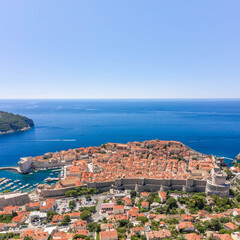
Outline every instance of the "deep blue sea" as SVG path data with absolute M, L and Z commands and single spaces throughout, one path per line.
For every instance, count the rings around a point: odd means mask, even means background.
M 208 154 L 233 158 L 240 152 L 240 100 L 0 100 L 0 110 L 24 115 L 34 120 L 35 127 L 29 131 L 0 136 L 0 166 L 15 166 L 21 157 L 41 155 L 47 152 L 52 152 L 59 151 L 63 149 L 92 146 L 98 146 L 107 142 L 114 142 L 125 143 L 129 141 L 140 141 L 153 139 L 170 140 L 175 140 L 180 141 L 198 151 Z M 51 171 L 43 171 L 29 175 L 22 175 L 6 171 L 0 171 L 0 177 L 5 177 L 13 179 L 20 179 L 23 184 L 29 183 L 31 184 L 43 181 Z M 225 162 L 231 162 L 229 159 Z

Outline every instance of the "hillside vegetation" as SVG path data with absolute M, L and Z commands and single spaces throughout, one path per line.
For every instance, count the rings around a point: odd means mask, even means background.
M 0 134 L 13 132 L 18 131 L 27 130 L 34 126 L 33 120 L 30 119 L 24 116 L 22 116 L 18 114 L 14 114 L 6 112 L 0 111 Z

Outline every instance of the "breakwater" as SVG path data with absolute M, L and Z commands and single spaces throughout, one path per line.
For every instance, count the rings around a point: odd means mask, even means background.
M 0 171 L 3 170 L 18 171 L 16 172 L 21 173 L 20 168 L 18 167 L 0 167 Z

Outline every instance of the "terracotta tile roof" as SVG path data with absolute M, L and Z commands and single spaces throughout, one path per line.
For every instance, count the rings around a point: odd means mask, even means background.
M 124 206 L 122 205 L 114 205 L 113 208 L 115 210 L 120 209 L 124 209 Z
M 223 240 L 233 240 L 233 238 L 228 234 L 214 234 L 214 236 L 212 236 L 216 239 Z
M 181 218 L 185 221 L 192 221 L 193 220 L 193 216 L 192 215 L 188 215 L 184 214 L 185 215 L 181 215 Z
M 46 161 L 61 161 L 66 159 L 74 164 L 67 168 L 67 177 L 56 184 L 56 188 L 58 189 L 69 186 L 80 186 L 87 182 L 97 182 L 112 181 L 119 177 L 122 178 L 140 178 L 138 177 L 157 179 L 186 179 L 191 176 L 191 170 L 197 170 L 197 166 L 204 171 L 208 172 L 214 165 L 212 159 L 207 157 L 203 157 L 199 160 L 193 160 L 188 147 L 179 142 L 170 141 L 150 140 L 151 141 L 137 142 L 131 142 L 124 144 L 109 143 L 106 145 L 107 151 L 100 147 L 89 147 L 85 148 L 71 149 L 54 153 L 48 153 L 52 156 Z M 93 163 L 93 172 L 89 172 L 86 161 L 78 158 L 82 156 L 87 156 L 88 160 Z M 45 161 L 42 156 L 32 158 L 34 160 Z M 148 192 L 143 192 L 140 196 L 148 196 Z M 74 179 L 69 177 L 69 176 L 78 176 Z M 185 160 L 189 160 L 189 164 L 186 164 Z
M 196 234 L 197 233 L 188 233 L 190 234 L 185 234 L 186 239 L 189 240 L 200 240 L 203 238 L 201 236 Z
M 76 234 L 87 236 L 88 236 L 89 230 L 78 230 Z
M 162 239 L 171 237 L 171 232 L 169 230 L 165 229 L 157 231 L 155 231 L 147 232 L 146 234 L 148 239 Z
M 79 226 L 81 226 L 86 227 L 87 223 L 86 220 L 78 220 L 74 222 L 74 227 Z
M 21 235 L 21 237 L 26 237 L 27 236 L 32 237 L 34 235 L 35 231 L 36 230 L 27 229 L 25 230 L 24 231 Z
M 13 217 L 12 222 L 21 223 L 23 221 L 24 217 L 24 215 L 21 215 Z
M 229 223 L 224 224 L 224 227 L 226 227 L 232 230 L 235 230 L 239 228 L 239 227 L 231 222 L 227 222 Z
M 194 228 L 194 224 L 193 226 L 192 222 L 181 222 L 178 226 L 179 229 L 192 228 Z
M 102 232 L 101 230 L 100 235 L 100 239 L 105 239 L 114 238 L 118 238 L 118 234 L 116 230 L 112 230 L 114 231 L 104 231 Z

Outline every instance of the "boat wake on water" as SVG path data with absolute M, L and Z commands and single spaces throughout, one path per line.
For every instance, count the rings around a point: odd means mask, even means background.
M 77 140 L 75 139 L 50 139 L 48 140 L 32 140 L 30 141 L 41 142 L 72 142 Z
M 227 157 L 221 157 L 229 160 L 233 160 L 234 162 L 235 159 Z

